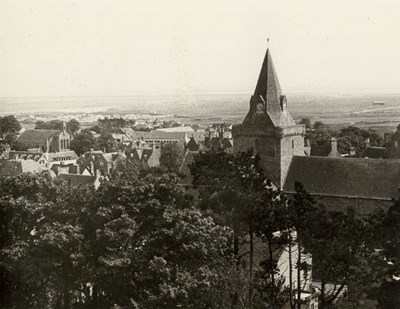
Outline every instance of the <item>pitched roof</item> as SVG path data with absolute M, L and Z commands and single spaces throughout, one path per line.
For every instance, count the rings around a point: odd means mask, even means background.
M 78 174 L 79 170 L 79 166 L 75 164 L 64 164 L 62 163 L 58 164 L 56 163 L 52 165 L 50 169 L 57 175 L 64 173 L 67 174 Z
M 156 129 L 156 131 L 169 132 L 194 132 L 193 128 L 189 126 L 185 126 L 187 127 L 180 127 L 164 128 Z
M 286 106 L 286 97 L 281 95 L 282 93 L 278 78 L 274 67 L 270 51 L 267 49 L 255 90 L 251 100 L 251 105 L 250 110 L 243 123 L 243 125 L 263 126 L 264 125 L 277 127 L 292 126 L 297 125 L 289 113 L 286 108 L 282 108 L 282 101 Z M 256 111 L 256 107 L 257 103 L 262 103 L 266 105 L 266 110 L 262 113 Z
M 69 158 L 69 160 L 75 160 L 79 158 L 75 151 L 61 151 L 63 152 L 52 153 L 48 153 L 48 157 L 49 161 L 53 161 L 59 158 Z
M 96 176 L 89 175 L 71 174 L 67 174 L 61 173 L 60 175 L 59 173 L 59 178 L 64 180 L 68 182 L 71 186 L 75 187 L 85 185 L 95 185 L 96 180 Z
M 38 163 L 32 160 L 9 160 L 1 163 L 0 164 L 0 175 L 4 175 L 13 176 L 18 175 L 24 173 L 39 173 L 43 171 L 48 171 L 47 169 Z
M 62 131 L 63 130 L 27 130 L 22 133 L 18 139 L 21 142 L 25 142 L 32 143 L 37 142 L 41 143 L 45 143 L 47 139 L 50 139 L 51 137 L 59 135 Z
M 200 153 L 197 151 L 186 151 L 185 156 L 181 165 L 179 171 L 187 176 L 190 176 L 191 174 L 190 170 L 189 165 L 195 161 L 195 157 Z
M 135 131 L 133 135 L 132 133 L 132 138 L 133 140 L 142 138 L 147 139 L 169 140 L 176 140 L 184 142 L 186 137 L 186 132 L 174 132 L 154 131 L 147 132 L 141 131 Z
M 292 160 L 284 187 L 284 192 L 294 192 L 294 185 L 295 181 L 299 181 L 303 183 L 305 189 L 313 195 L 324 195 L 367 198 L 390 199 L 397 196 L 400 185 L 400 160 L 390 160 L 350 158 L 307 157 L 294 156 Z
M 191 137 L 189 141 L 186 145 L 186 148 L 190 151 L 198 151 L 200 147 L 198 142 L 193 138 L 195 137 Z

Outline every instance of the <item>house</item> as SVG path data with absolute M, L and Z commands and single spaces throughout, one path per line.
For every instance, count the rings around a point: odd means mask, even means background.
M 16 176 L 25 173 L 29 173 L 36 174 L 47 171 L 52 177 L 55 177 L 55 174 L 51 171 L 44 167 L 40 164 L 39 163 L 29 159 L 27 160 L 21 159 L 23 160 L 20 159 L 16 160 L 8 160 L 1 163 L 0 164 L 0 176 Z
M 109 153 L 105 153 L 102 151 L 95 151 L 91 150 L 91 151 L 85 153 L 76 161 L 79 166 L 80 175 L 87 169 L 94 176 L 95 171 L 99 170 L 102 175 L 106 175 L 115 171 L 120 171 L 124 170 L 126 162 L 126 156 L 121 151 Z
M 32 160 L 38 163 L 43 166 L 48 166 L 49 161 L 45 154 L 41 152 L 22 151 L 18 151 L 6 150 L 0 156 L 0 160 Z
M 71 174 L 70 174 L 63 173 L 59 174 L 59 179 L 64 180 L 68 185 L 72 187 L 87 186 L 94 186 L 96 190 L 100 186 L 101 174 L 99 173 L 94 174 L 96 175 L 91 175 Z
M 64 162 L 59 162 L 61 163 L 56 163 L 51 166 L 50 170 L 51 170 L 58 176 L 61 174 L 79 174 L 79 166 L 76 164 L 71 163 L 67 164 Z
M 54 153 L 46 153 L 44 154 L 49 162 L 52 163 L 57 162 L 72 163 L 76 163 L 76 160 L 79 158 L 75 151 L 69 150 L 65 150 L 67 151 L 63 151 Z
M 0 156 L 0 160 L 32 160 L 48 168 L 50 168 L 54 162 L 76 163 L 76 161 L 78 158 L 77 154 L 73 151 L 67 150 L 69 151 L 64 151 L 53 153 L 44 153 L 40 151 L 33 151 L 31 149 L 27 151 L 4 151 Z
M 136 140 L 138 141 L 133 142 L 125 149 L 125 153 L 128 160 L 132 163 L 136 164 L 137 166 L 142 165 L 146 165 L 150 167 L 155 167 L 159 166 L 160 162 L 159 160 L 161 155 L 161 145 L 156 146 L 155 144 L 150 145 L 145 142 L 141 139 Z
M 67 132 L 65 123 L 64 121 L 62 130 L 26 130 L 19 136 L 18 141 L 27 146 L 27 148 L 40 148 L 44 152 L 59 152 L 69 150 L 71 139 L 72 141 L 72 135 L 68 132 Z

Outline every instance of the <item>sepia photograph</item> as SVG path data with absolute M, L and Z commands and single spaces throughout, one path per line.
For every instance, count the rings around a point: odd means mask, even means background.
M 319 1 L 315 0 L 56 0 L 0 0 L 0 309 L 397 309 L 400 303 L 400 0 Z

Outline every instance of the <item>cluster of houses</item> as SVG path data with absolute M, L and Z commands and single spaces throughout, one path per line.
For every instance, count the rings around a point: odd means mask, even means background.
M 228 127 L 217 125 L 212 129 L 195 131 L 190 127 L 179 127 L 160 129 L 147 132 L 143 131 L 135 131 L 131 128 L 121 128 L 112 135 L 118 146 L 119 151 L 107 153 L 100 150 L 91 150 L 79 156 L 69 148 L 73 137 L 67 130 L 64 123 L 62 130 L 24 130 L 17 140 L 29 148 L 25 151 L 7 149 L 0 154 L 0 175 L 18 175 L 22 173 L 38 173 L 46 170 L 54 177 L 66 180 L 71 186 L 90 185 L 99 186 L 101 177 L 114 172 L 121 172 L 127 169 L 136 169 L 140 166 L 157 167 L 160 163 L 160 158 L 163 145 L 172 143 L 179 145 L 183 152 L 196 152 L 205 150 L 222 148 L 232 152 L 233 146 L 232 136 Z

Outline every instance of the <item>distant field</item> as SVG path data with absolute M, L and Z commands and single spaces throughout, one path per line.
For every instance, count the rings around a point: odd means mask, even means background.
M 54 113 L 55 118 L 58 114 L 85 113 L 121 113 L 136 113 L 153 112 L 165 114 L 174 114 L 183 121 L 187 119 L 193 122 L 207 123 L 220 122 L 229 122 L 238 123 L 242 121 L 248 111 L 250 94 L 238 93 L 197 94 L 154 96 L 143 95 L 139 96 L 97 97 L 67 97 L 45 98 L 0 98 L 0 113 L 9 113 L 13 114 L 22 113 L 41 114 Z M 312 121 L 319 121 L 339 127 L 353 124 L 359 126 L 376 128 L 382 131 L 393 130 L 400 122 L 400 93 L 392 94 L 332 94 L 306 93 L 287 93 L 289 110 L 295 119 L 299 119 L 303 117 L 311 118 Z M 373 101 L 383 101 L 385 105 L 372 105 Z

